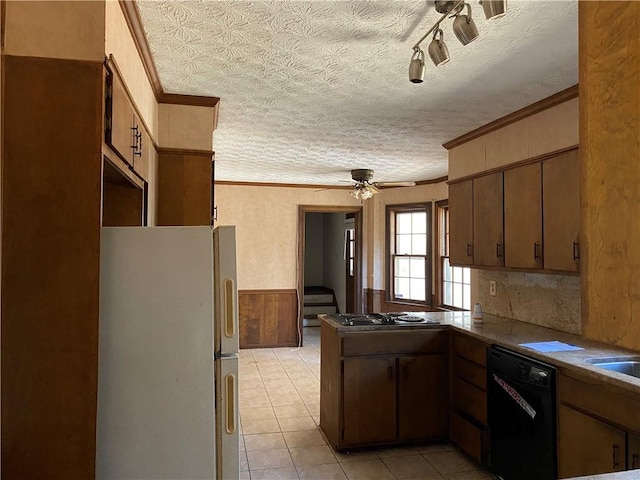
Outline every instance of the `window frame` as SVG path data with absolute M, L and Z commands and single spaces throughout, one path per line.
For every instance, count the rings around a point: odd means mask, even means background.
M 401 305 L 415 305 L 432 307 L 434 301 L 432 288 L 433 286 L 433 259 L 432 255 L 433 235 L 434 229 L 433 227 L 432 202 L 419 203 L 388 205 L 385 206 L 385 232 L 386 236 L 385 247 L 385 260 L 386 272 L 385 276 L 386 290 L 386 302 Z M 425 301 L 397 298 L 395 296 L 395 266 L 393 260 L 395 254 L 393 248 L 395 245 L 395 213 L 406 213 L 414 211 L 424 211 L 427 217 L 426 220 L 427 230 L 426 234 L 427 240 L 425 257 Z
M 435 232 L 437 259 L 433 259 L 437 261 L 435 276 L 436 280 L 436 299 L 437 305 L 440 309 L 454 311 L 470 311 L 471 307 L 471 298 L 469 298 L 470 305 L 470 309 L 466 309 L 449 305 L 444 303 L 444 258 L 449 258 L 447 248 L 446 216 L 445 211 L 449 210 L 448 199 L 435 202 L 436 212 Z M 471 267 L 461 267 L 469 269 L 469 285 L 471 290 Z

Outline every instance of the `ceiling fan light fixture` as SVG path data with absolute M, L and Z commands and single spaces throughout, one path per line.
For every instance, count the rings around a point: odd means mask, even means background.
M 443 39 L 443 31 L 439 28 L 434 31 L 433 38 L 429 45 L 428 50 L 429 55 L 432 61 L 436 67 L 446 64 L 450 59 L 449 52 L 447 47 Z
M 500 18 L 506 14 L 507 8 L 507 0 L 481 0 L 480 3 L 482 5 L 486 19 L 489 20 Z
M 472 17 L 470 4 L 466 3 L 463 5 L 467 7 L 467 15 L 461 15 L 459 11 L 455 16 L 453 24 L 453 30 L 456 36 L 462 45 L 467 45 L 479 37 L 479 33 L 476 25 Z

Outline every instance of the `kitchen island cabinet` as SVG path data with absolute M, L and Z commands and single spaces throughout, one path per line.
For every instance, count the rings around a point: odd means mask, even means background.
M 447 436 L 448 387 L 448 354 L 449 332 L 441 327 L 418 330 L 390 331 L 339 332 L 326 322 L 322 322 L 320 425 L 332 447 L 337 450 L 421 440 L 444 440 Z

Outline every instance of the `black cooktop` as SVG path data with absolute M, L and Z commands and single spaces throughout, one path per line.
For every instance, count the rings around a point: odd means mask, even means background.
M 339 323 L 346 326 L 379 325 L 397 325 L 420 324 L 439 324 L 439 322 L 417 315 L 405 312 L 393 312 L 389 313 L 377 313 L 355 314 L 334 314 L 328 315 Z

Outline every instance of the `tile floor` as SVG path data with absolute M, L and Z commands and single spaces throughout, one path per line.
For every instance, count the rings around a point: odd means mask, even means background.
M 460 480 L 490 479 L 494 478 L 452 445 L 427 445 L 396 448 L 375 449 L 344 454 L 334 452 L 327 444 L 319 427 L 320 327 L 304 327 L 304 348 L 249 349 L 240 351 L 240 415 L 241 419 L 240 460 L 241 479 L 261 480 L 280 479 L 312 479 L 325 480 L 338 479 L 381 480 L 385 479 Z

